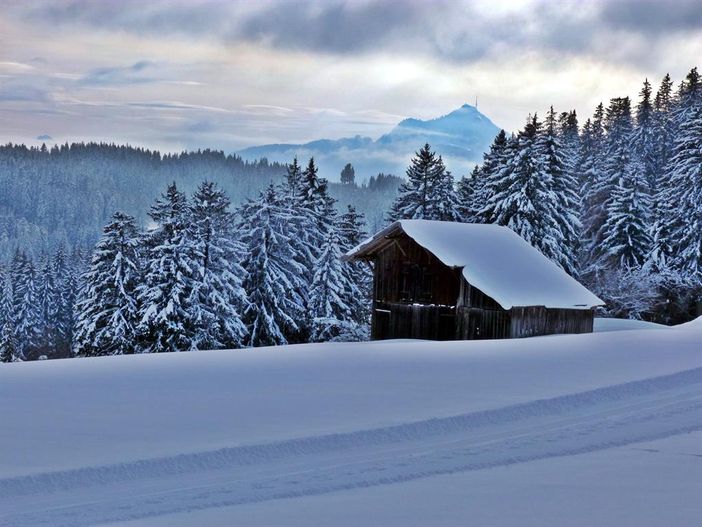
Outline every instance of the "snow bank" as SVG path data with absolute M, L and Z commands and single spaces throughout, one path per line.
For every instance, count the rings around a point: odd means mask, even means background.
M 571 456 L 702 429 L 702 328 L 674 329 L 663 331 L 638 330 L 499 341 L 448 342 L 394 341 L 352 344 L 317 344 L 249 350 L 116 357 L 0 365 L 0 525 L 83 526 L 260 502 L 276 507 L 276 498 L 311 496 L 337 491 L 337 498 L 356 489 L 427 479 L 434 476 Z
M 594 332 L 601 332 L 634 330 L 657 329 L 669 329 L 669 326 L 655 323 L 638 320 L 609 318 L 594 318 Z

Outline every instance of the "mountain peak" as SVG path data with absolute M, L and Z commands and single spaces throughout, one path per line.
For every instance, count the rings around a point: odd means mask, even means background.
M 499 130 L 490 119 L 473 106 L 467 103 L 446 114 L 430 119 L 405 118 L 390 131 L 374 141 L 369 138 L 346 138 L 332 141 L 321 140 L 299 145 L 267 145 L 242 150 L 239 154 L 248 159 L 266 157 L 270 160 L 288 162 L 293 156 L 304 157 L 314 156 L 322 170 L 332 175 L 338 174 L 346 163 L 352 162 L 357 174 L 362 177 L 382 172 L 402 174 L 416 149 L 428 142 L 434 150 L 442 155 L 447 165 L 456 173 L 468 171 L 480 160 Z

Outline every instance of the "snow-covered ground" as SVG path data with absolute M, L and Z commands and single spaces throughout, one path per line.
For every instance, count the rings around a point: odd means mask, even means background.
M 702 512 L 702 337 L 702 323 L 661 331 L 633 330 L 503 341 L 459 342 L 394 341 L 358 344 L 310 345 L 251 350 L 86 359 L 2 365 L 0 371 L 0 525 L 97 525 L 116 521 L 128 526 L 245 525 L 696 525 Z
M 608 318 L 595 318 L 594 323 L 594 331 L 597 332 L 620 331 L 628 330 L 651 329 L 669 329 L 670 326 L 639 320 Z

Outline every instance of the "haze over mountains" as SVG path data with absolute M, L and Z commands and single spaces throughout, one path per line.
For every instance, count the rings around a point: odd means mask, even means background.
M 442 156 L 448 168 L 457 176 L 467 173 L 474 164 L 481 161 L 483 152 L 487 150 L 499 129 L 491 120 L 468 103 L 459 108 L 446 115 L 430 120 L 409 118 L 400 122 L 388 133 L 375 140 L 369 137 L 358 136 L 334 140 L 322 139 L 302 144 L 273 144 L 251 147 L 238 152 L 244 159 L 253 160 L 263 158 L 273 161 L 288 163 L 296 156 L 303 161 L 310 157 L 314 157 L 323 176 L 336 181 L 345 163 L 352 163 L 355 169 L 357 180 L 361 181 L 380 172 L 402 175 L 415 151 L 427 142 Z

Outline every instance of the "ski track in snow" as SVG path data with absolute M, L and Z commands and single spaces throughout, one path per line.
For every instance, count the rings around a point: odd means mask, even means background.
M 130 520 L 180 512 L 278 499 L 314 495 L 342 490 L 396 483 L 437 475 L 490 468 L 546 458 L 578 454 L 702 430 L 702 367 L 679 373 L 490 410 L 348 433 L 319 436 L 118 464 L 0 479 L 0 526 L 46 525 L 55 526 L 83 526 Z

